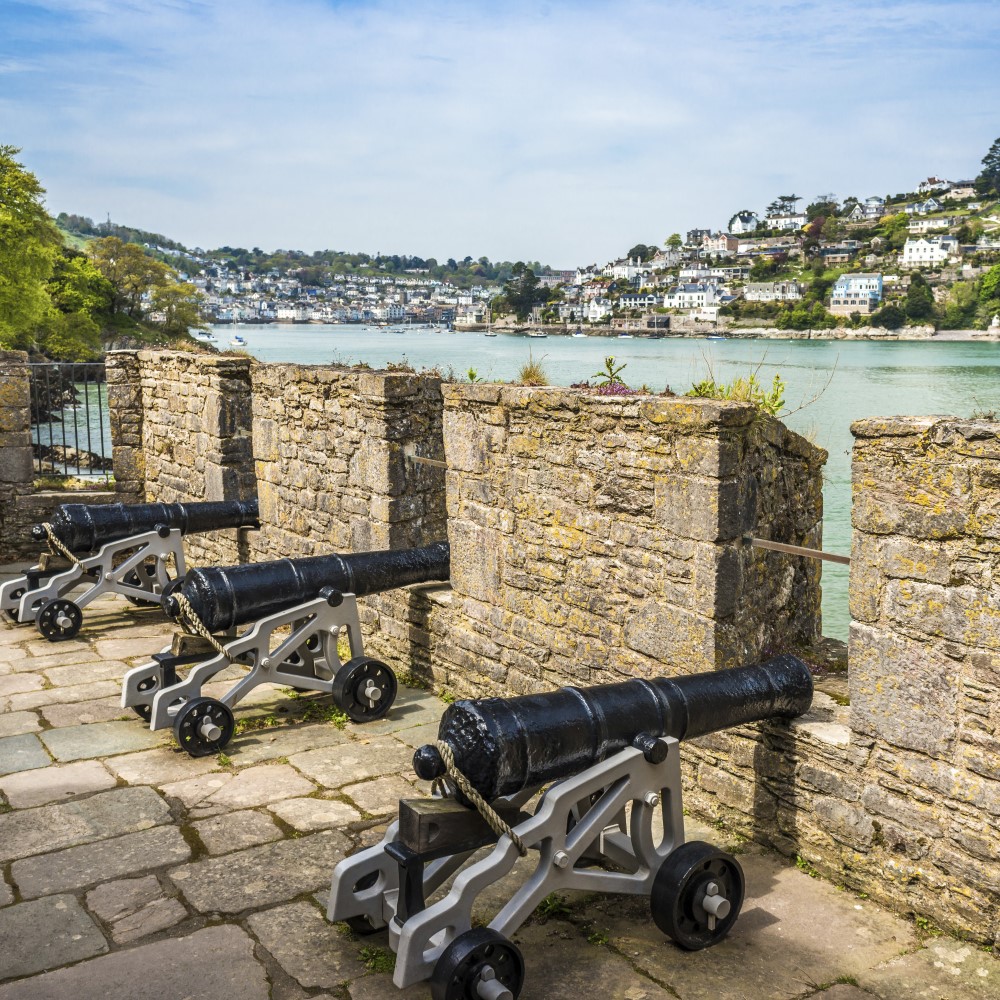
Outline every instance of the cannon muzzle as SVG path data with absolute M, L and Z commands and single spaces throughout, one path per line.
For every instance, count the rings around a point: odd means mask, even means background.
M 417 548 L 280 560 L 229 567 L 208 567 L 190 570 L 181 585 L 172 592 L 183 594 L 203 624 L 212 632 L 220 632 L 318 598 L 325 588 L 338 592 L 364 596 L 419 583 L 448 580 L 450 573 L 450 547 L 446 541 Z M 176 597 L 165 598 L 164 609 L 168 617 L 177 618 L 180 610 Z
M 574 775 L 627 746 L 640 734 L 689 739 L 746 723 L 775 718 L 792 718 L 807 711 L 812 701 L 813 681 L 806 663 L 792 655 L 780 655 L 758 665 L 674 678 L 638 679 L 584 689 L 569 687 L 552 692 L 506 699 L 461 700 L 448 707 L 441 720 L 438 738 L 451 746 L 457 767 L 487 801 Z M 444 764 L 436 747 L 425 744 L 413 756 L 417 776 L 429 780 L 445 774 Z
M 54 533 L 67 548 L 74 552 L 91 552 L 108 543 L 151 531 L 160 525 L 180 530 L 183 535 L 229 528 L 258 527 L 258 503 L 256 499 L 247 501 L 225 501 L 165 504 L 161 503 L 137 504 L 65 504 L 58 507 L 49 522 Z M 45 541 L 45 528 L 39 523 L 32 528 L 32 536 L 39 541 Z

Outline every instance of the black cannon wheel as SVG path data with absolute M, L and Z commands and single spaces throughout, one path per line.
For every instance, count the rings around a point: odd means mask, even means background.
M 160 684 L 157 677 L 148 677 L 137 685 L 138 692 L 151 697 Z M 132 706 L 133 712 L 147 723 L 151 722 L 152 705 L 151 701 Z
M 194 698 L 181 706 L 174 719 L 174 732 L 179 745 L 192 756 L 197 757 L 207 756 L 221 751 L 229 742 L 233 734 L 234 726 L 234 718 L 231 709 L 219 700 L 208 698 Z
M 37 613 L 36 624 L 41 635 L 52 642 L 73 638 L 78 634 L 82 624 L 82 611 L 74 602 L 63 598 L 56 598 L 43 604 Z
M 742 868 L 734 857 L 704 842 L 694 841 L 683 845 L 669 854 L 660 867 L 655 877 L 650 897 L 651 912 L 656 926 L 686 950 L 700 950 L 715 944 L 728 934 L 739 914 L 744 899 L 745 883 Z
M 335 703 L 355 722 L 362 723 L 376 720 L 387 714 L 395 699 L 398 687 L 395 675 L 389 666 L 381 661 L 363 656 L 351 659 L 338 670 L 333 680 L 332 692 Z
M 129 586 L 141 587 L 146 583 L 151 584 L 156 577 L 156 566 L 152 563 L 142 563 L 122 578 L 122 582 Z M 146 599 L 132 595 L 126 594 L 126 599 L 136 607 L 149 606 L 155 606 L 159 604 L 159 600 L 153 597 Z
M 354 916 L 344 919 L 347 925 L 357 936 L 367 936 L 378 932 L 381 928 L 373 926 L 364 916 Z M 370 888 L 378 881 L 379 871 L 367 873 L 353 885 L 352 891 L 357 892 Z
M 524 961 L 519 949 L 502 935 L 487 927 L 471 929 L 458 936 L 448 945 L 435 965 L 430 981 L 432 1000 L 469 1000 L 480 996 L 478 983 L 495 979 L 517 1000 L 524 983 Z

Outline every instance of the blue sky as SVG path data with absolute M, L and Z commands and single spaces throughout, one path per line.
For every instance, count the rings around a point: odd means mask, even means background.
M 47 207 L 156 230 L 192 246 L 252 246 L 541 260 L 559 268 L 603 260 L 693 226 L 719 228 L 741 207 L 759 211 L 778 194 L 865 196 L 907 190 L 931 173 L 954 179 L 974 176 L 990 143 L 1000 135 L 1000 88 L 997 84 L 1000 4 L 993 0 L 771 2 L 695 0 L 440 2 L 280 0 L 4 0 L 0 5 L 0 142 L 22 147 L 21 159 L 47 187 Z

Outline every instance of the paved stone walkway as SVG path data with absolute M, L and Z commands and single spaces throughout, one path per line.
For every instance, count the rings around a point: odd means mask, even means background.
M 119 598 L 107 598 L 85 611 L 84 629 L 76 640 L 50 645 L 31 627 L 0 627 L 0 1000 L 209 1000 L 427 998 L 427 987 L 395 991 L 385 932 L 362 940 L 326 922 L 324 912 L 331 870 L 346 853 L 377 840 L 399 797 L 427 791 L 411 772 L 411 751 L 434 736 L 443 704 L 428 692 L 403 688 L 390 718 L 367 727 L 303 721 L 306 706 L 322 699 L 290 697 L 283 691 L 261 688 L 236 714 L 261 726 L 235 737 L 225 756 L 193 759 L 177 749 L 171 733 L 153 733 L 118 705 L 123 671 L 167 644 L 170 630 L 156 609 L 135 609 Z M 524 1000 L 615 1000 L 772 998 L 983 1000 L 1000 998 L 1000 961 L 975 946 L 941 937 L 806 874 L 773 854 L 742 848 L 749 897 L 731 935 L 716 948 L 686 954 L 665 941 L 652 923 L 645 900 L 567 896 L 546 915 L 537 914 L 516 936 L 528 963 Z M 687 837 L 724 842 L 724 835 L 690 822 Z

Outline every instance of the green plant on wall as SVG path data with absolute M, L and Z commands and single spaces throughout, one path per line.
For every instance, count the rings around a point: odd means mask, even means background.
M 592 377 L 598 379 L 598 385 L 625 384 L 620 374 L 627 366 L 626 362 L 616 366 L 614 356 L 607 356 L 604 360 L 604 369 L 595 373 Z
M 775 374 L 770 389 L 766 389 L 759 381 L 755 372 L 746 377 L 740 376 L 729 383 L 718 382 L 712 377 L 695 383 L 685 395 L 690 396 L 750 403 L 767 414 L 776 415 L 784 408 L 784 398 L 785 384 L 779 375 Z

